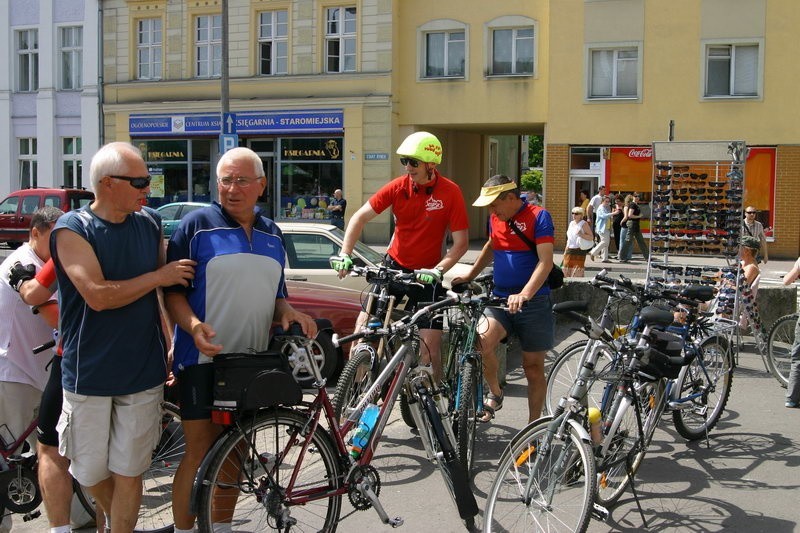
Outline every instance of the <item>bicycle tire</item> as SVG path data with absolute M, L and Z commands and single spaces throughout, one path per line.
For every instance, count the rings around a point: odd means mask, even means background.
M 413 417 L 409 400 L 408 396 L 404 390 L 400 394 L 399 400 L 401 417 L 405 424 L 411 429 L 417 429 L 416 422 Z
M 664 380 L 660 379 L 653 382 L 635 382 L 642 423 L 642 431 L 640 435 L 634 405 L 628 406 L 622 418 L 606 455 L 597 467 L 597 485 L 596 502 L 607 508 L 613 507 L 629 485 L 628 464 L 630 464 L 630 474 L 633 478 L 640 467 L 660 418 L 663 407 L 665 385 Z M 639 447 L 634 449 L 638 441 Z M 627 458 L 633 453 L 633 458 Z
M 770 373 L 774 376 L 783 388 L 787 388 L 789 376 L 791 368 L 791 353 L 795 340 L 795 331 L 798 318 L 798 314 L 792 314 L 781 317 L 775 322 L 770 331 L 768 336 L 767 351 L 767 362 Z
M 596 489 L 596 473 L 592 449 L 571 426 L 567 428 L 568 438 L 563 440 L 551 438 L 548 428 L 550 418 L 534 422 L 517 434 L 501 456 L 496 476 L 488 493 L 484 516 L 484 533 L 496 531 L 527 533 L 535 531 L 560 532 L 585 532 L 590 518 Z M 549 454 L 540 458 L 538 453 L 544 441 L 549 442 Z M 526 498 L 525 490 L 531 477 L 535 477 L 531 485 L 534 493 L 532 498 Z M 570 465 L 565 468 L 558 468 L 559 458 L 566 458 Z M 545 501 L 545 491 L 550 488 L 554 488 L 552 499 Z
M 172 510 L 172 481 L 185 449 L 185 444 L 179 408 L 170 402 L 163 402 L 162 407 L 162 433 L 158 443 L 153 451 L 150 468 L 142 475 L 143 490 L 139 514 L 134 531 L 138 533 L 171 533 L 174 529 Z M 94 500 L 89 491 L 74 480 L 73 487 L 82 505 L 96 519 Z
M 679 434 L 688 440 L 697 440 L 702 438 L 716 426 L 726 406 L 732 386 L 733 374 L 732 356 L 727 339 L 719 336 L 712 336 L 703 340 L 699 347 L 701 351 L 688 366 L 676 384 L 679 396 L 684 397 L 699 392 L 702 387 L 708 387 L 710 393 L 701 396 L 690 402 L 686 402 L 687 406 L 680 406 L 673 411 L 673 423 Z M 705 374 L 700 361 L 701 357 L 705 368 Z M 695 411 L 705 411 L 705 415 Z M 706 372 L 711 382 L 706 379 Z
M 243 423 L 243 431 L 232 431 L 215 454 L 201 487 L 198 517 L 199 531 L 214 532 L 213 522 L 225 523 L 230 520 L 231 531 L 314 531 L 335 532 L 341 510 L 341 495 L 312 500 L 304 504 L 291 505 L 287 502 L 294 494 L 286 494 L 286 484 L 296 474 L 294 489 L 300 491 L 324 487 L 325 491 L 338 489 L 342 482 L 339 467 L 339 458 L 328 431 L 318 425 L 311 437 L 309 447 L 302 459 L 302 465 L 295 470 L 304 441 L 304 432 L 308 424 L 308 418 L 291 409 L 277 408 L 261 411 L 251 421 Z M 296 524 L 282 524 L 278 521 L 287 511 Z M 235 476 L 236 482 L 228 481 Z
M 440 472 L 444 478 L 445 484 L 458 509 L 459 515 L 469 529 L 474 527 L 474 518 L 479 511 L 474 495 L 471 489 L 467 473 L 458 456 L 453 444 L 447 436 L 441 417 L 437 409 L 436 403 L 430 395 L 424 394 L 420 400 L 425 415 L 423 419 L 428 425 L 433 436 L 432 443 L 437 458 L 436 463 Z
M 547 378 L 547 382 L 545 407 L 548 413 L 553 413 L 562 397 L 567 397 L 581 369 L 580 364 L 583 351 L 590 340 L 582 340 L 571 344 L 562 350 L 552 365 Z M 589 406 L 600 408 L 602 393 L 592 393 L 591 387 L 586 395 L 590 399 Z M 600 348 L 604 350 L 601 356 L 607 363 L 613 361 L 613 352 L 610 346 L 601 343 Z M 599 357 L 596 368 L 601 369 L 604 365 Z
M 470 478 L 473 464 L 473 456 L 476 433 L 477 413 L 478 368 L 474 359 L 468 358 L 461 367 L 460 373 L 459 402 L 454 421 L 457 444 L 458 456 L 467 473 L 468 478 Z
M 357 349 L 350 357 L 340 375 L 331 403 L 336 419 L 342 422 L 348 415 L 348 409 L 354 408 L 363 395 L 373 383 L 376 377 L 372 368 L 372 352 L 365 349 Z

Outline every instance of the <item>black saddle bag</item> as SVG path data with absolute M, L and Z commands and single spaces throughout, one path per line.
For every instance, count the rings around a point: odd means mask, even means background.
M 302 400 L 302 390 L 290 371 L 287 358 L 281 352 L 268 351 L 264 352 L 225 354 L 218 355 L 213 358 L 214 372 L 214 408 L 228 410 L 251 410 L 281 405 L 289 406 L 299 404 Z

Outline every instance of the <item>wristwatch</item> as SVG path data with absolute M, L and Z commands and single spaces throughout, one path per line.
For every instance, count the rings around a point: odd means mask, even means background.
M 441 277 L 443 278 L 445 270 L 444 267 L 440 266 L 436 266 L 435 269 L 436 270 L 440 273 Z

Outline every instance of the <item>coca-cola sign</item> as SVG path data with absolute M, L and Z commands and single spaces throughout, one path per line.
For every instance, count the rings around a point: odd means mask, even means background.
M 631 148 L 628 152 L 628 158 L 638 161 L 644 161 L 648 160 L 652 158 L 652 147 L 642 147 L 640 148 Z

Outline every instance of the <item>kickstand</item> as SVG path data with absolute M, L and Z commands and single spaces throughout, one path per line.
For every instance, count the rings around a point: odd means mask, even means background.
M 638 494 L 636 491 L 634 483 L 634 478 L 631 471 L 632 469 L 632 454 L 628 454 L 626 458 L 626 472 L 629 482 L 630 488 L 635 500 L 639 512 L 643 522 L 644 528 L 648 528 L 647 522 L 640 502 Z

